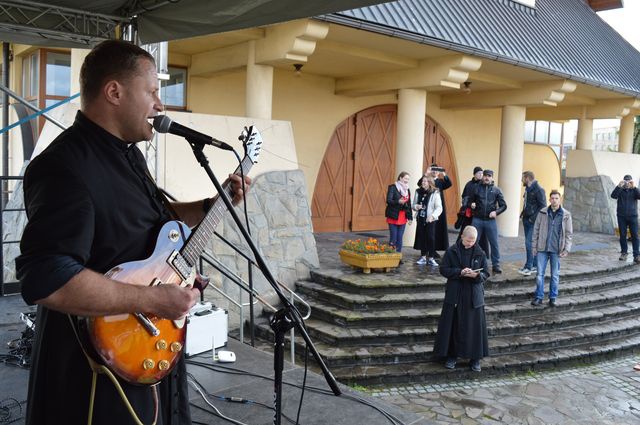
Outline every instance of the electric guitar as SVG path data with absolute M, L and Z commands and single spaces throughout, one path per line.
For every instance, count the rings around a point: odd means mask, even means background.
M 125 381 L 136 384 L 155 384 L 166 376 L 176 364 L 185 346 L 186 334 L 185 318 L 178 320 L 170 320 L 142 312 L 136 313 L 82 318 L 82 326 L 90 345 L 89 350 L 96 359 Z M 196 285 L 202 291 L 208 282 L 199 276 L 195 268 L 199 258 L 227 210 L 222 198 L 218 197 L 213 203 L 203 219 L 193 232 L 181 221 L 169 221 L 161 227 L 152 256 L 144 260 L 123 263 L 106 272 L 106 277 L 129 284 L 153 286 L 163 284 L 172 284 L 184 287 Z M 263 139 L 255 128 L 249 127 L 244 130 L 239 138 L 243 141 L 245 156 L 234 174 L 247 174 L 258 158 Z M 228 181 L 222 185 L 229 198 L 233 198 L 233 190 Z

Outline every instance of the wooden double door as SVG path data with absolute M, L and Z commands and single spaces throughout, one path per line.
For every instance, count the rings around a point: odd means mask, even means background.
M 349 117 L 338 125 L 329 143 L 317 177 L 312 203 L 312 220 L 315 232 L 336 232 L 378 230 L 387 228 L 384 215 L 387 186 L 396 181 L 396 147 L 397 105 L 382 105 L 366 109 Z M 445 191 L 445 200 L 448 210 L 448 222 L 454 221 L 459 205 L 458 185 L 454 159 L 450 145 L 450 139 L 437 123 L 427 116 L 425 123 L 425 139 L 423 153 L 423 168 L 434 162 L 445 168 L 453 183 L 453 187 Z M 419 176 L 412 176 L 410 187 L 414 189 Z

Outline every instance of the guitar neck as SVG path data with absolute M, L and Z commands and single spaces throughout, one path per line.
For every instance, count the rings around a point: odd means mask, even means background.
M 199 257 L 206 247 L 207 244 L 213 235 L 217 226 L 222 220 L 225 214 L 228 210 L 221 196 L 218 196 L 213 203 L 203 219 L 197 227 L 191 234 L 189 238 L 180 252 L 184 259 L 192 266 L 196 265 Z M 235 171 L 234 174 L 241 176 L 241 170 L 244 175 L 247 175 L 251 168 L 253 163 L 249 157 L 245 156 L 240 165 Z M 222 187 L 227 196 L 232 199 L 234 195 L 233 188 L 228 179 L 222 186 Z

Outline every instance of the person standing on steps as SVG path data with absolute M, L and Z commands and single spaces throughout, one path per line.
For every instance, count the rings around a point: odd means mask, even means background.
M 435 247 L 436 251 L 444 251 L 449 247 L 448 230 L 446 216 L 447 218 L 446 205 L 444 195 L 444 191 L 452 187 L 452 183 L 444 168 L 440 167 L 434 162 L 425 172 L 425 176 L 431 175 L 434 179 L 435 185 L 438 189 L 440 193 L 442 208 L 441 218 L 436 222 L 435 233 Z M 419 181 L 417 186 L 421 187 L 421 182 Z M 439 258 L 437 252 L 435 258 Z
M 546 206 L 545 196 L 545 192 L 536 179 L 533 171 L 525 171 L 522 175 L 522 182 L 525 189 L 523 197 L 523 209 L 520 215 L 522 219 L 525 237 L 526 260 L 524 266 L 517 271 L 524 276 L 529 276 L 538 269 L 534 260 L 532 245 L 532 237 L 535 221 L 539 211 Z
M 408 187 L 410 176 L 408 172 L 402 171 L 398 177 L 396 183 L 388 186 L 385 215 L 387 223 L 389 227 L 390 237 L 390 245 L 394 246 L 397 252 L 401 253 L 402 249 L 402 241 L 406 223 L 412 224 L 411 195 Z
M 638 199 L 640 199 L 640 190 L 635 186 L 631 175 L 625 175 L 622 181 L 616 187 L 611 194 L 612 198 L 617 200 L 617 216 L 620 239 L 621 254 L 619 258 L 620 261 L 626 261 L 628 255 L 627 228 L 631 235 L 634 263 L 640 264 L 640 254 L 638 234 Z
M 467 226 L 463 232 L 462 238 L 449 248 L 444 255 L 440 268 L 440 272 L 447 280 L 444 299 L 433 350 L 434 355 L 441 358 L 446 358 L 445 367 L 449 369 L 455 369 L 458 358 L 470 358 L 470 368 L 477 373 L 481 371 L 480 359 L 489 355 L 488 342 L 488 334 L 484 306 L 484 283 L 489 276 L 488 266 L 485 253 L 476 243 L 478 230 L 472 226 Z
M 483 183 L 476 187 L 476 190 L 472 196 L 470 205 L 474 213 L 473 225 L 478 231 L 478 239 L 486 234 L 491 248 L 491 254 L 492 270 L 494 274 L 499 274 L 503 272 L 500 266 L 500 256 L 498 234 L 496 222 L 496 217 L 505 211 L 507 207 L 504 197 L 500 188 L 494 185 L 492 170 L 486 169 L 483 172 Z
M 421 179 L 422 186 L 416 190 L 414 198 L 413 208 L 417 217 L 416 230 L 414 245 L 414 249 L 420 250 L 422 256 L 415 262 L 419 265 L 429 265 L 433 267 L 438 267 L 438 263 L 435 260 L 435 230 L 436 224 L 442 212 L 442 205 L 440 195 L 432 176 L 428 176 Z
M 535 299 L 530 304 L 534 306 L 540 306 L 544 297 L 544 276 L 547 263 L 550 262 L 550 279 L 549 306 L 555 307 L 558 294 L 559 281 L 560 259 L 566 257 L 571 250 L 573 231 L 571 213 L 561 206 L 561 194 L 556 190 L 552 190 L 549 197 L 550 205 L 540 210 L 536 219 L 533 232 L 532 245 L 534 255 L 536 255 L 537 267 Z
M 454 227 L 459 230 L 458 240 L 462 237 L 462 233 L 465 227 L 472 224 L 473 216 L 470 206 L 471 201 L 470 200 L 476 189 L 482 182 L 483 172 L 483 168 L 477 165 L 473 170 L 473 178 L 466 183 L 461 196 L 461 208 L 458 214 L 458 219 Z M 483 234 L 479 241 L 477 242 L 487 255 L 489 255 L 489 248 L 486 234 Z

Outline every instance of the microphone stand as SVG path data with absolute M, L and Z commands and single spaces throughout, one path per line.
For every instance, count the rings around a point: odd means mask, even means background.
M 282 405 L 282 379 L 284 363 L 284 354 L 285 334 L 294 327 L 300 332 L 309 350 L 320 367 L 326 380 L 334 395 L 338 396 L 342 394 L 335 379 L 322 359 L 310 338 L 299 312 L 282 292 L 268 266 L 258 250 L 247 230 L 245 229 L 230 200 L 209 166 L 209 162 L 203 151 L 205 143 L 194 138 L 186 137 L 198 162 L 204 169 L 223 201 L 251 251 L 259 268 L 278 296 L 284 307 L 276 312 L 269 321 L 275 335 L 274 354 L 274 405 L 275 409 L 274 420 L 275 425 L 281 425 Z

